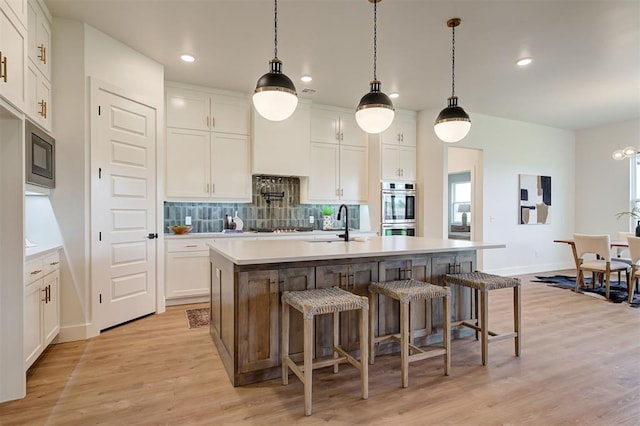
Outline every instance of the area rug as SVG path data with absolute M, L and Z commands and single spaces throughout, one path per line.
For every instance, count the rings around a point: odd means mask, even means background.
M 189 329 L 201 327 L 209 325 L 210 319 L 210 312 L 209 308 L 200 308 L 196 309 L 188 309 L 185 311 L 188 323 Z
M 536 280 L 530 280 L 533 282 L 538 282 L 549 283 L 551 287 L 554 287 L 566 289 L 574 289 L 576 276 L 556 275 L 551 276 L 536 276 Z M 628 298 L 628 293 L 626 285 L 626 282 L 620 282 L 612 280 L 610 283 L 610 296 L 609 301 L 616 303 L 626 302 Z M 603 285 L 592 288 L 590 286 L 591 277 L 585 277 L 585 284 L 588 286 L 580 290 L 585 293 L 600 295 L 603 299 L 605 296 L 605 286 Z M 631 306 L 635 308 L 640 307 L 640 295 L 635 291 Z

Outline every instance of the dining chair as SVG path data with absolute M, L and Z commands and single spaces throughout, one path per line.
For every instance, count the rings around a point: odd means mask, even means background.
M 628 236 L 627 239 L 629 246 L 629 250 L 631 257 L 632 261 L 631 268 L 631 277 L 627 280 L 628 294 L 628 302 L 631 303 L 633 299 L 634 289 L 634 285 L 639 277 L 640 279 L 640 237 Z
M 628 247 L 616 247 L 612 248 L 614 257 L 613 260 L 625 263 L 630 266 L 632 265 L 632 261 L 630 253 Z M 635 234 L 631 232 L 618 232 L 617 240 L 622 241 L 627 241 L 627 236 L 634 236 Z M 618 282 L 621 282 L 621 272 L 623 271 L 618 271 Z
M 576 285 L 574 291 L 578 293 L 580 286 L 585 286 L 584 276 L 584 272 L 590 272 L 603 275 L 605 282 L 605 297 L 609 300 L 610 280 L 611 272 L 626 271 L 627 281 L 629 281 L 629 275 L 630 265 L 612 259 L 610 245 L 611 243 L 609 234 L 596 235 L 582 234 L 574 234 L 574 235 L 574 241 L 578 260 Z M 585 259 L 585 255 L 594 255 L 596 257 L 590 256 Z

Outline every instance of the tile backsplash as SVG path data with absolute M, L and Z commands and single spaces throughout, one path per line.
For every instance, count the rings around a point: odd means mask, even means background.
M 164 218 L 165 232 L 169 232 L 168 226 L 183 224 L 186 216 L 191 216 L 193 229 L 191 233 L 214 232 L 219 232 L 223 230 L 223 223 L 225 215 L 234 216 L 236 211 L 244 224 L 244 230 L 255 228 L 306 227 L 313 226 L 314 229 L 322 229 L 323 219 L 321 209 L 328 204 L 300 204 L 300 179 L 295 177 L 281 177 L 253 176 L 252 203 L 164 202 Z M 349 228 L 360 229 L 360 214 L 358 205 L 349 205 Z M 344 226 L 342 221 L 335 220 L 339 204 L 329 206 L 333 209 L 334 227 L 340 227 Z M 314 224 L 309 223 L 309 216 L 314 216 Z

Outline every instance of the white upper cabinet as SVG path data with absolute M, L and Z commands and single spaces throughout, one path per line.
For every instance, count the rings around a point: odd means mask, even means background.
M 23 22 L 19 22 L 13 7 L 19 8 L 21 2 L 3 0 L 0 5 L 0 95 L 13 104 L 19 109 L 24 111 L 26 102 L 26 69 L 27 55 L 26 57 L 27 42 L 26 29 Z M 26 2 L 24 6 L 26 12 Z
M 249 135 L 250 108 L 248 99 L 242 97 L 214 94 L 181 88 L 167 87 L 166 91 L 167 111 L 167 127 Z
M 415 113 L 396 110 L 395 118 L 390 127 L 382 133 L 382 143 L 387 144 L 411 146 L 416 146 L 416 117 Z
M 310 141 L 310 130 L 311 110 L 309 101 L 299 100 L 297 107 L 292 116 L 285 120 L 277 122 L 267 120 L 261 116 L 254 110 L 253 114 L 252 153 L 252 174 L 295 176 L 308 176 L 311 162 Z
M 42 8 L 40 3 L 36 0 L 29 0 L 28 5 L 28 56 L 30 60 L 43 74 L 46 79 L 51 80 L 51 24 L 48 11 Z
M 302 183 L 301 200 L 306 203 L 330 203 L 334 202 L 357 203 L 368 202 L 368 135 L 360 129 L 355 120 L 353 112 L 342 108 L 313 105 L 311 115 L 311 165 L 308 176 Z
M 248 98 L 243 96 L 193 89 L 177 84 L 176 86 L 168 85 L 166 89 L 167 121 L 166 148 L 166 196 L 172 198 L 197 200 L 202 199 L 226 202 L 249 202 L 251 198 L 251 155 L 249 141 L 250 106 Z
M 354 113 L 346 109 L 324 106 L 316 106 L 314 105 L 311 112 L 311 139 L 313 142 L 332 143 L 338 143 L 366 147 L 368 142 L 367 136 L 366 132 L 362 131 L 357 124 Z
M 16 18 L 16 22 L 22 24 L 22 26 L 26 28 L 27 24 L 27 0 L 0 0 L 0 9 L 4 10 L 7 14 L 11 14 L 10 19 Z

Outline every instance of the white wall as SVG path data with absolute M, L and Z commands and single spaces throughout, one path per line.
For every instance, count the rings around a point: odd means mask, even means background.
M 53 77 L 55 113 L 53 127 L 59 151 L 57 173 L 57 187 L 51 196 L 53 206 L 59 221 L 69 262 L 69 270 L 63 270 L 61 276 L 61 329 L 60 340 L 65 341 L 87 337 L 96 332 L 89 327 L 92 322 L 90 262 L 90 178 L 90 135 L 89 78 L 103 81 L 127 94 L 137 100 L 142 100 L 157 111 L 157 135 L 160 142 L 164 137 L 164 71 L 161 65 L 88 25 L 73 20 L 54 18 L 53 25 Z
M 640 118 L 629 121 L 621 122 L 578 131 L 576 137 L 576 210 L 575 231 L 582 233 L 607 233 L 616 239 L 618 231 L 632 231 L 630 218 L 616 219 L 615 213 L 630 210 L 630 159 L 619 161 L 613 159 L 612 154 L 614 150 L 630 146 L 634 146 L 640 149 Z
M 482 192 L 483 206 L 482 241 L 504 243 L 508 248 L 487 250 L 483 254 L 483 262 L 477 266 L 485 271 L 505 274 L 528 273 L 573 267 L 573 260 L 570 252 L 564 244 L 552 243 L 554 239 L 570 237 L 574 230 L 575 140 L 574 132 L 478 114 L 471 114 L 472 127 L 468 136 L 455 146 L 482 150 Z M 418 120 L 418 159 L 419 181 L 425 191 L 422 195 L 422 205 L 425 216 L 420 224 L 425 236 L 441 237 L 446 230 L 446 167 L 448 163 L 446 145 L 438 140 L 433 131 L 433 123 L 439 111 L 429 110 L 420 112 Z M 548 175 L 552 177 L 552 194 L 551 223 L 547 225 L 518 225 L 518 174 Z

